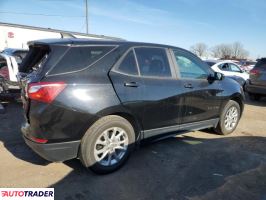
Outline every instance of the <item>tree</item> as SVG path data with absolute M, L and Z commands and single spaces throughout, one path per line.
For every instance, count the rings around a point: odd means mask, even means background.
M 248 58 L 246 57 L 250 54 L 249 53 L 248 51 L 244 49 L 243 45 L 239 42 L 236 42 L 232 44 L 232 57 L 237 59 L 241 59 Z
M 206 44 L 202 43 L 198 43 L 196 44 L 192 46 L 191 46 L 190 50 L 195 54 L 200 57 L 205 56 L 207 53 L 207 49 L 208 49 Z
M 225 44 L 222 44 L 214 46 L 211 50 L 212 54 L 213 57 L 217 58 L 226 59 L 231 58 L 232 54 L 232 50 L 231 45 Z

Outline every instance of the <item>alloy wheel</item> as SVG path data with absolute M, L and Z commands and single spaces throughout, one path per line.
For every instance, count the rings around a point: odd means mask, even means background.
M 118 163 L 122 160 L 126 153 L 128 148 L 128 136 L 125 130 L 121 128 L 117 127 L 113 127 L 106 130 L 102 133 L 100 135 L 97 139 L 95 144 L 94 151 L 94 156 L 97 162 L 102 165 L 105 166 L 110 166 L 114 165 Z

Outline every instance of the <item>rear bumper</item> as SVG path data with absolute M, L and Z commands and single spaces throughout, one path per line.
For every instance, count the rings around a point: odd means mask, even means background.
M 59 162 L 75 158 L 78 156 L 78 152 L 80 144 L 80 141 L 61 142 L 59 143 L 51 143 L 45 144 L 37 143 L 29 139 L 27 136 L 29 133 L 29 126 L 28 126 L 23 125 L 21 129 L 23 134 L 23 137 L 26 143 L 32 150 L 45 159 L 49 161 L 55 162 Z
M 248 82 L 247 82 L 245 87 L 245 91 L 249 93 L 255 94 L 266 95 L 266 87 L 264 86 L 252 85 Z

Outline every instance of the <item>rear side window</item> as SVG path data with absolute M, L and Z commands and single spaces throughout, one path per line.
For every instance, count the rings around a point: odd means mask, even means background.
M 172 77 L 171 71 L 167 55 L 165 49 L 161 48 L 153 48 L 139 47 L 134 49 L 137 57 L 140 73 L 141 76 L 162 77 Z
M 113 46 L 90 46 L 82 47 L 78 46 L 80 47 L 73 47 L 69 48 L 69 49 L 63 57 L 56 65 L 52 71 L 52 74 L 64 73 L 68 72 L 72 72 L 84 69 L 85 68 L 92 64 L 101 58 L 109 52 L 115 47 Z
M 138 75 L 137 65 L 133 51 L 132 49 L 131 52 L 130 50 L 119 65 L 117 69 L 117 71 L 127 74 L 132 75 Z

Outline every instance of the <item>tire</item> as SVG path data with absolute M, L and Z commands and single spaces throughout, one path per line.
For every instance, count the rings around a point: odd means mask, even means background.
M 99 174 L 104 174 L 112 172 L 116 170 L 122 166 L 125 162 L 134 148 L 135 144 L 135 133 L 133 128 L 131 124 L 125 119 L 119 116 L 114 115 L 110 115 L 102 118 L 95 122 L 87 131 L 82 139 L 80 148 L 79 157 L 83 165 L 88 168 Z M 121 142 L 122 144 L 117 145 Z M 113 136 L 116 135 L 116 137 Z
M 230 100 L 225 106 L 220 116 L 220 120 L 215 130 L 218 134 L 225 135 L 231 134 L 236 128 L 240 119 L 241 114 L 240 105 L 236 102 L 232 100 Z M 232 116 L 234 116 L 235 111 L 237 114 L 236 118 L 233 118 L 230 122 L 230 119 L 228 123 L 228 117 L 232 117 L 230 116 L 228 116 L 230 111 L 232 111 Z M 231 121 L 232 121 L 231 125 L 229 125 Z M 227 124 L 226 122 L 227 119 Z

